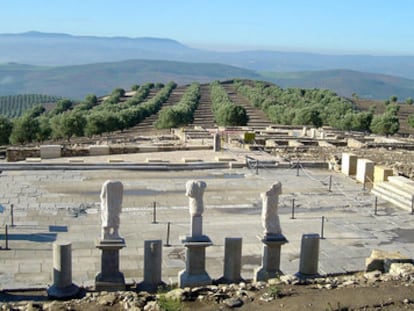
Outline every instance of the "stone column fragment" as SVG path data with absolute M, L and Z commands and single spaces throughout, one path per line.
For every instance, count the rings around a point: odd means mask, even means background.
M 144 242 L 144 281 L 137 285 L 138 290 L 150 292 L 156 292 L 159 287 L 166 285 L 162 280 L 162 240 L 148 240 Z
M 225 238 L 224 261 L 223 277 L 218 280 L 219 283 L 228 283 L 226 284 L 234 283 L 238 283 L 242 281 L 241 272 L 242 247 L 242 238 L 232 238 L 229 237 Z
M 320 238 L 319 234 L 302 234 L 301 246 L 300 261 L 298 276 L 303 278 L 319 276 L 318 275 L 319 248 Z
M 49 297 L 58 299 L 71 298 L 75 297 L 79 292 L 79 287 L 72 283 L 72 258 L 71 243 L 67 242 L 55 242 L 53 245 L 53 285 L 48 288 L 47 292 Z

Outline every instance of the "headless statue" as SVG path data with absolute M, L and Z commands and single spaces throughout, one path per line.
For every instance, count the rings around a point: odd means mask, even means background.
M 120 217 L 121 210 L 122 206 L 123 192 L 123 185 L 121 182 L 108 180 L 103 184 L 100 197 L 101 199 L 101 212 L 102 228 L 101 239 L 106 240 L 116 239 L 120 239 L 119 233 Z
M 278 198 L 282 191 L 282 187 L 280 182 L 275 182 L 267 192 L 261 193 L 262 201 L 262 222 L 264 229 L 264 235 L 272 235 L 281 234 L 281 229 L 280 222 L 278 214 Z
M 203 195 L 205 190 L 207 186 L 204 181 L 191 180 L 186 183 L 186 194 L 189 198 L 189 209 L 191 217 L 191 237 L 196 239 L 202 235 L 203 228 L 202 227 L 202 215 L 204 211 Z
M 191 180 L 186 183 L 186 194 L 189 198 L 189 210 L 191 215 L 194 216 L 202 216 L 204 210 L 203 195 L 205 190 L 207 186 L 205 182 L 203 181 L 202 181 Z

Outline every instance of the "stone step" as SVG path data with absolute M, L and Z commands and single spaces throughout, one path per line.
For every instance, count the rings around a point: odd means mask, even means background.
M 389 176 L 388 179 L 389 182 L 413 194 L 414 194 L 414 181 L 402 176 Z
M 412 198 L 412 194 L 405 192 L 401 189 L 392 185 L 387 182 L 381 182 L 383 183 L 375 184 L 372 190 L 378 193 L 381 193 L 383 197 L 387 197 L 390 199 L 398 201 L 408 206 L 411 206 Z
M 371 190 L 371 194 L 375 195 L 384 200 L 392 204 L 405 210 L 411 211 L 411 201 L 408 205 L 408 203 L 404 201 L 402 201 L 397 197 L 395 197 L 391 196 L 389 192 L 383 192 L 384 189 L 382 188 L 375 187 Z
M 413 202 L 414 190 L 414 181 L 402 176 L 389 176 L 387 181 L 382 182 L 375 184 L 372 190 L 371 189 L 372 194 L 377 195 L 383 199 L 403 209 L 411 211 L 412 206 Z

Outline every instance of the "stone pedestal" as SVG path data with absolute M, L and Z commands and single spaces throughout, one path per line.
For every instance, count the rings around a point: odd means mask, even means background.
M 212 245 L 212 241 L 205 236 L 205 241 L 192 241 L 191 239 L 187 239 L 183 241 L 184 245 L 186 248 L 186 266 L 185 270 L 180 271 L 178 275 L 178 286 L 182 288 L 187 287 L 191 287 L 208 285 L 212 283 L 212 281 L 205 268 L 205 260 L 206 258 L 205 251 L 207 247 Z
M 356 175 L 357 169 L 357 157 L 355 154 L 347 153 L 342 153 L 341 168 L 341 172 L 346 175 L 348 176 L 352 176 Z
M 267 281 L 268 279 L 275 278 L 282 274 L 280 270 L 280 264 L 281 246 L 289 241 L 281 234 L 275 234 L 273 235 L 267 235 L 263 238 L 259 237 L 263 244 L 263 252 L 262 265 L 255 270 L 254 277 L 254 282 L 261 281 Z
M 202 236 L 202 231 L 203 227 L 202 225 L 203 217 L 200 215 L 196 216 L 192 216 L 191 219 L 191 230 L 190 235 L 193 237 L 197 237 Z
M 217 133 L 214 134 L 213 148 L 214 152 L 218 152 L 221 151 L 221 138 L 219 134 Z
M 161 267 L 162 263 L 162 240 L 148 240 L 144 242 L 144 278 L 143 282 L 139 283 L 137 287 L 138 290 L 150 292 L 156 292 L 160 286 L 164 286 L 165 284 L 162 280 L 162 271 Z
M 362 183 L 363 183 L 367 182 L 372 183 L 374 178 L 374 167 L 375 163 L 372 161 L 368 159 L 358 159 L 357 162 L 357 167 L 356 180 Z
M 303 278 L 310 278 L 319 276 L 318 272 L 319 250 L 320 238 L 319 234 L 302 234 L 301 247 L 300 260 L 299 271 L 297 274 L 298 277 Z
M 229 284 L 234 283 L 238 283 L 242 281 L 241 272 L 242 245 L 242 238 L 225 238 L 224 263 L 223 276 L 217 281 L 220 283 L 225 283 Z
M 394 169 L 381 166 L 374 165 L 374 183 L 380 183 L 378 182 L 388 181 L 388 177 L 393 176 L 393 170 Z
M 51 298 L 62 299 L 75 297 L 79 292 L 79 287 L 72 283 L 72 260 L 71 243 L 67 242 L 55 242 L 53 245 L 53 285 L 47 289 L 48 296 Z
M 101 272 L 98 273 L 95 278 L 95 289 L 98 290 L 114 291 L 121 290 L 125 290 L 125 281 L 123 273 L 119 271 L 119 250 L 126 246 L 124 241 L 121 237 L 120 239 L 106 240 L 98 240 L 96 247 L 102 251 L 101 258 Z

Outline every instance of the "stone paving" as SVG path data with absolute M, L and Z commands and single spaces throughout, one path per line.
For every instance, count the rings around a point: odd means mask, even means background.
M 121 217 L 121 234 L 125 239 L 127 247 L 121 250 L 121 268 L 128 282 L 141 282 L 143 277 L 143 258 L 144 240 L 162 239 L 165 244 L 167 223 L 171 223 L 170 247 L 163 247 L 163 280 L 168 283 L 177 283 L 177 273 L 185 267 L 184 248 L 178 238 L 189 233 L 189 222 L 188 199 L 185 195 L 185 182 L 190 179 L 204 180 L 207 184 L 205 195 L 204 231 L 215 244 L 207 249 L 207 270 L 212 278 L 218 278 L 223 274 L 224 237 L 243 237 L 242 277 L 250 280 L 253 276 L 253 270 L 260 265 L 262 244 L 256 237 L 262 235 L 260 194 L 277 180 L 282 181 L 283 193 L 280 197 L 279 213 L 283 233 L 290 242 L 282 247 L 281 269 L 285 274 L 298 272 L 300 244 L 303 233 L 321 233 L 322 216 L 325 216 L 324 237 L 320 245 L 320 274 L 363 270 L 365 259 L 374 248 L 400 252 L 407 256 L 414 257 L 412 215 L 381 201 L 378 206 L 378 216 L 374 215 L 372 204 L 374 198 L 352 179 L 332 171 L 312 169 L 301 170 L 298 177 L 295 169 L 261 169 L 258 176 L 254 170 L 242 169 L 154 172 L 101 170 L 97 171 L 3 171 L 0 175 L 0 203 L 3 209 L 0 215 L 0 230 L 11 224 L 10 205 L 14 205 L 14 227 L 9 227 L 9 250 L 5 250 L 4 233 L 0 234 L 0 288 L 16 288 L 43 287 L 51 283 L 52 257 L 52 243 L 56 240 L 67 240 L 73 242 L 73 281 L 79 285 L 93 285 L 95 275 L 100 269 L 100 251 L 94 247 L 100 234 L 99 195 L 102 183 L 108 179 L 121 180 L 124 185 L 124 202 Z M 296 199 L 295 219 L 291 219 L 292 199 Z M 157 206 L 156 223 L 152 223 L 154 201 Z M 328 182 L 332 174 L 332 191 L 328 192 Z

